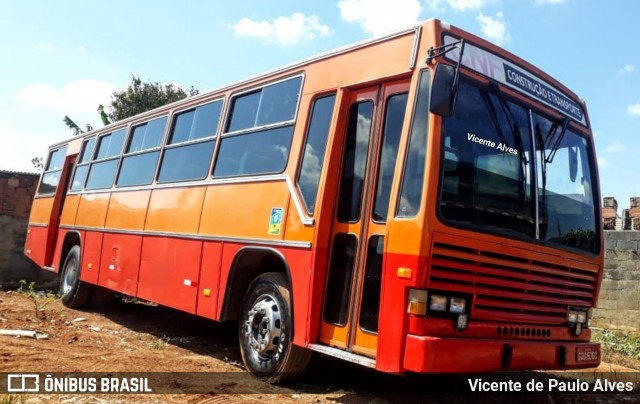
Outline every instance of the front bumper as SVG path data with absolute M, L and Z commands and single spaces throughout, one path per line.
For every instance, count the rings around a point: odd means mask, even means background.
M 406 339 L 404 359 L 404 368 L 409 371 L 418 372 L 440 373 L 453 372 L 484 372 L 513 370 L 556 369 L 574 369 L 594 367 L 599 366 L 601 355 L 599 343 L 580 342 L 512 340 L 490 339 L 447 338 L 413 335 L 409 334 Z M 584 354 L 578 355 L 578 350 L 583 351 L 597 352 L 597 357 L 593 354 L 585 356 Z

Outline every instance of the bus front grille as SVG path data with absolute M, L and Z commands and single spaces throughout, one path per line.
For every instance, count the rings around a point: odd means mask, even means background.
M 469 248 L 467 239 L 444 235 L 434 234 L 434 240 L 428 285 L 429 289 L 458 292 L 472 295 L 471 318 L 477 320 L 548 324 L 560 324 L 566 321 L 567 306 L 592 306 L 596 295 L 598 266 L 590 263 L 570 261 L 565 258 L 551 257 L 538 252 L 504 247 L 491 243 L 478 244 L 479 248 Z

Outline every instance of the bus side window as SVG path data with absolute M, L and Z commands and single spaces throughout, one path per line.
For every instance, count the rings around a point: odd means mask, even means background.
M 167 117 L 164 116 L 134 127 L 124 156 L 122 160 L 121 166 L 116 185 L 119 187 L 125 186 L 148 185 L 153 181 L 158 159 L 161 140 L 166 127 Z
M 91 138 L 84 141 L 82 151 L 74 173 L 73 179 L 71 182 L 70 191 L 79 191 L 83 189 L 85 182 L 89 169 L 89 163 L 92 157 L 96 141 L 96 138 Z
M 66 146 L 65 146 L 50 153 L 47 165 L 46 165 L 38 191 L 38 194 L 52 194 L 56 191 L 60 178 L 66 153 Z
M 265 86 L 255 91 L 241 94 L 233 99 L 230 113 L 225 132 L 228 133 L 255 128 L 285 122 L 293 121 L 299 100 L 302 76 L 298 76 L 293 78 Z
M 157 182 L 165 182 L 195 180 L 200 180 L 206 177 L 209 169 L 215 144 L 215 138 L 221 115 L 223 100 L 219 100 L 199 106 L 197 108 L 182 112 L 175 117 L 161 163 Z
M 269 174 L 281 173 L 286 168 L 293 135 L 294 120 L 301 91 L 302 76 L 297 76 L 282 81 L 267 85 L 256 90 L 242 93 L 232 98 L 231 106 L 226 125 L 226 136 L 222 137 L 213 172 L 213 178 L 248 175 Z
M 220 177 L 244 175 L 271 174 L 282 172 L 286 168 L 293 132 L 293 125 L 265 130 L 239 135 L 222 138 L 214 172 L 214 177 Z
M 85 188 L 88 189 L 100 189 L 111 188 L 113 184 L 126 131 L 126 127 L 100 137 L 98 141 L 97 151 L 94 160 L 91 164 Z
M 336 94 L 332 94 L 315 100 L 307 130 L 307 136 L 304 146 L 304 153 L 298 176 L 298 185 L 305 205 L 309 214 L 313 214 L 317 197 L 320 177 L 326 149 L 327 140 L 331 123 L 335 101 Z
M 396 217 L 412 217 L 416 216 L 419 210 L 422 197 L 425 167 L 426 161 L 426 152 L 428 129 L 429 107 L 429 92 L 430 84 L 429 71 L 425 70 L 421 74 L 417 98 L 414 110 L 410 133 L 409 147 L 405 157 L 403 176 L 399 200 L 396 213 Z

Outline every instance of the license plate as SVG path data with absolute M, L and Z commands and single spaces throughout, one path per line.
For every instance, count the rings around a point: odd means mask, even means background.
M 599 360 L 600 350 L 598 346 L 584 346 L 576 348 L 576 363 L 589 362 L 596 362 Z

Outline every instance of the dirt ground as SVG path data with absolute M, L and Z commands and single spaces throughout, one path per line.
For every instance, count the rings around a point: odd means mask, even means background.
M 0 330 L 36 330 L 49 336 L 38 340 L 26 337 L 0 336 L 0 373 L 69 372 L 204 372 L 218 375 L 210 392 L 198 394 L 94 395 L 44 395 L 0 396 L 0 403 L 43 402 L 87 403 L 128 402 L 162 403 L 166 402 L 203 403 L 243 402 L 314 403 L 337 402 L 351 403 L 388 402 L 467 402 L 468 398 L 458 396 L 445 387 L 460 382 L 449 376 L 430 376 L 412 375 L 401 377 L 379 373 L 321 355 L 314 355 L 308 372 L 295 384 L 283 387 L 268 385 L 249 376 L 241 364 L 234 325 L 217 323 L 162 307 L 136 303 L 117 303 L 91 310 L 78 311 L 65 308 L 57 299 L 35 298 L 13 291 L 0 292 Z M 626 402 L 626 398 L 618 395 L 591 395 L 579 402 Z M 622 372 L 635 370 L 606 363 L 585 373 Z M 575 402 L 575 397 L 565 395 L 563 399 L 539 396 L 536 402 Z M 482 402 L 512 402 L 515 396 L 484 396 Z M 543 373 L 526 372 L 518 375 L 524 380 L 548 377 Z

